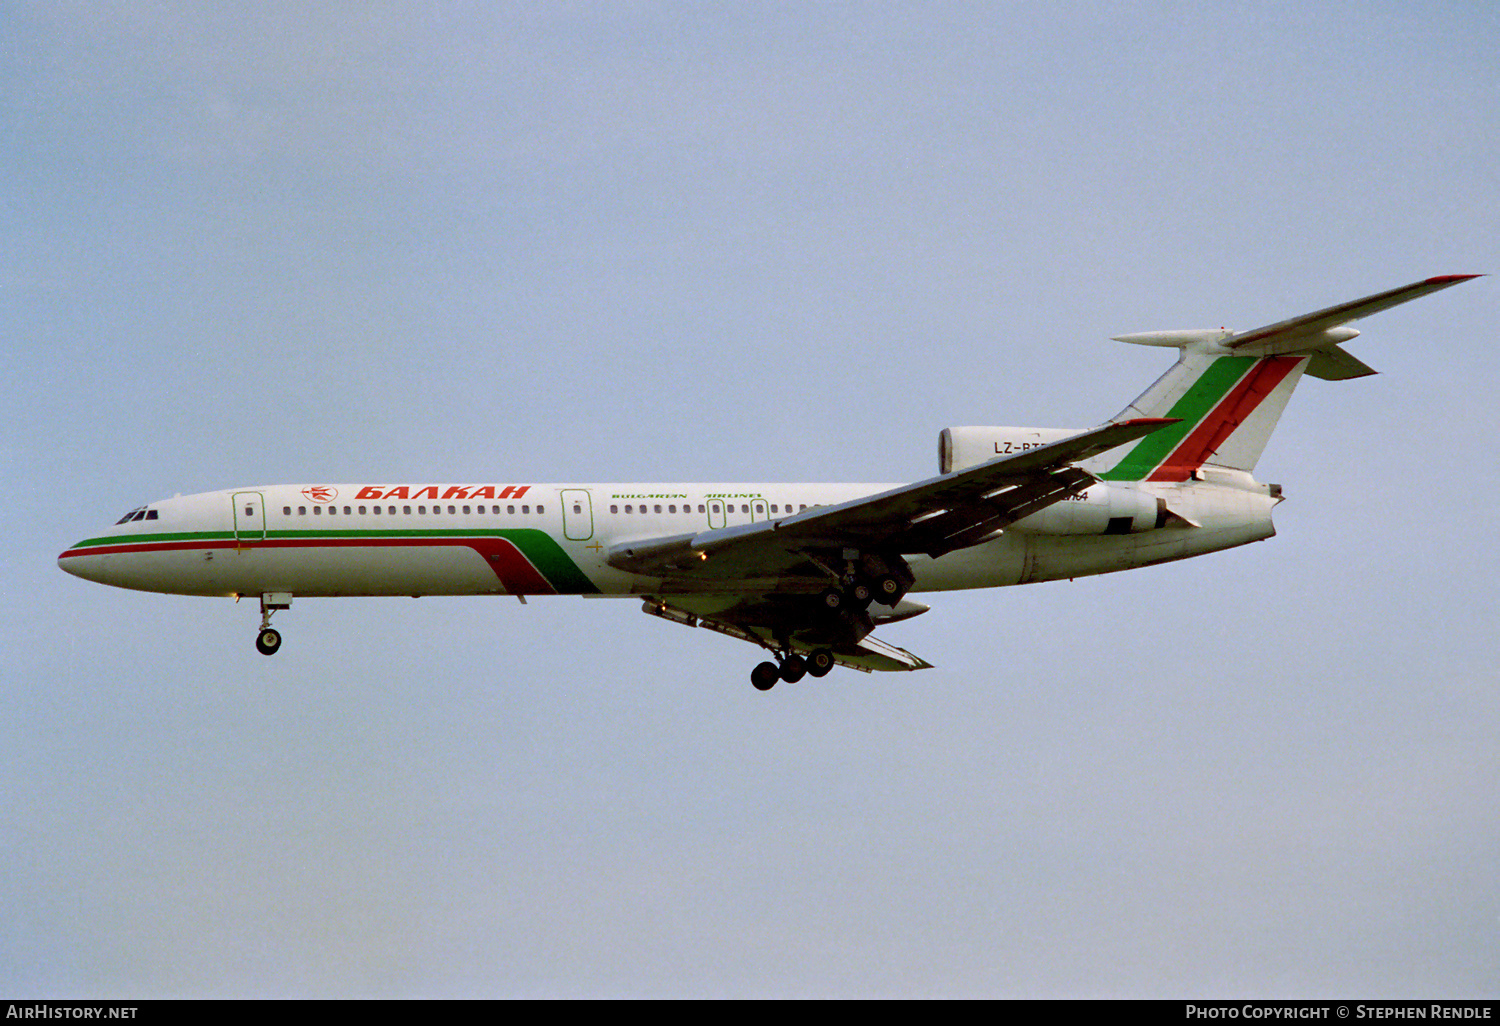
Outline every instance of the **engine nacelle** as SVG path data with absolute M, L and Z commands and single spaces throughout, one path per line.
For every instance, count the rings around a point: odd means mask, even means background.
M 1053 535 L 1127 534 L 1151 530 L 1164 526 L 1172 519 L 1164 500 L 1131 485 L 1108 482 L 1098 482 L 1074 497 L 1057 502 L 1010 525 L 1006 531 Z
M 1085 429 L 1018 427 L 951 427 L 941 430 L 939 442 L 939 472 L 945 474 L 965 469 L 1000 457 L 1017 453 L 1081 433 Z

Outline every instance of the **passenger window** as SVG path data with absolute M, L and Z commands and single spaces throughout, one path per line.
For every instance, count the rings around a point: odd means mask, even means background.
M 418 511 L 419 515 L 426 515 L 426 510 L 425 505 L 418 505 Z
M 367 508 L 364 506 L 360 506 L 358 509 L 360 515 L 367 515 Z
M 283 506 L 283 515 L 291 515 L 291 506 Z M 246 506 L 246 516 L 252 515 L 251 508 Z
M 538 515 L 545 515 L 545 508 L 541 505 L 537 505 L 537 511 Z
M 298 516 L 306 516 L 306 506 L 298 506 Z M 251 507 L 246 506 L 246 512 L 247 516 L 252 515 Z
M 529 505 L 523 505 L 521 508 L 523 514 L 530 514 L 530 509 Z
M 314 515 L 321 515 L 322 511 L 322 506 L 315 506 L 311 509 Z
M 611 504 L 609 508 L 611 514 L 617 514 L 619 511 L 617 504 Z
M 508 515 L 515 515 L 515 505 L 509 505 L 505 508 Z
M 470 514 L 470 506 L 463 506 L 463 513 L 466 515 Z M 454 507 L 449 506 L 449 512 L 452 514 Z
M 698 504 L 698 513 L 705 513 L 705 506 L 702 504 Z
M 402 511 L 404 515 L 411 515 L 411 506 L 403 506 Z

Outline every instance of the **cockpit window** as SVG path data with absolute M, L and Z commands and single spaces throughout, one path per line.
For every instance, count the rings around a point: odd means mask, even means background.
M 138 507 L 128 512 L 124 515 L 116 522 L 116 526 L 131 522 L 146 520 L 154 520 L 158 519 L 158 511 L 145 507 Z

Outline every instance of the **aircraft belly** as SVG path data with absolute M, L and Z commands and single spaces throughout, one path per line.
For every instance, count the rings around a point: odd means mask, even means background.
M 459 545 L 404 546 L 350 546 L 258 547 L 225 553 L 233 565 L 227 576 L 236 585 L 230 590 L 247 595 L 277 590 L 308 597 L 331 596 L 450 595 L 510 593 L 499 571 L 476 549 Z M 512 582 L 515 591 L 525 594 L 554 593 L 545 582 L 528 581 Z
M 1197 528 L 1170 528 L 1133 535 L 1076 538 L 1062 537 L 1036 537 L 1034 553 L 1023 583 L 1063 579 L 1109 573 L 1177 560 L 1235 547 L 1271 537 L 1275 532 L 1270 517 L 1249 518 Z
M 1023 535 L 1007 534 L 988 542 L 955 551 L 934 559 L 924 556 L 908 557 L 916 582 L 912 590 L 918 592 L 968 589 L 1007 586 L 1021 583 L 1027 562 L 1027 541 Z

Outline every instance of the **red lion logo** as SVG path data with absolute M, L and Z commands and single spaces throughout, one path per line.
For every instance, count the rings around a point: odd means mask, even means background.
M 334 488 L 323 486 L 309 486 L 301 491 L 311 502 L 324 503 L 335 501 L 339 492 Z

